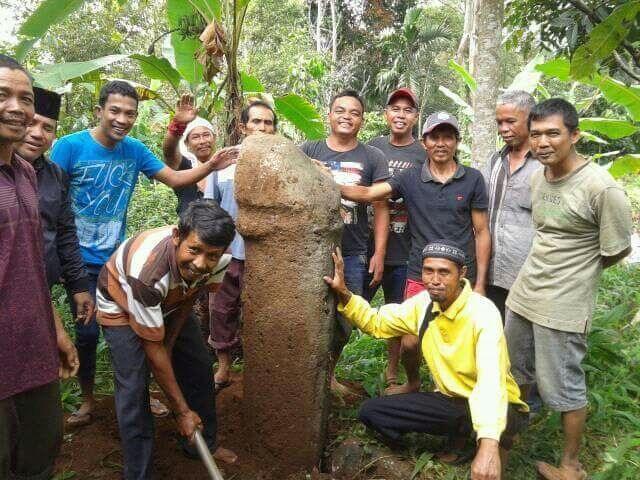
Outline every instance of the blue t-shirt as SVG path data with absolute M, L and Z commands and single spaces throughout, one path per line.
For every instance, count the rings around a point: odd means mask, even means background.
M 102 266 L 125 238 L 126 216 L 129 202 L 140 172 L 144 173 L 147 177 L 152 177 L 166 166 L 140 141 L 127 136 L 112 149 L 108 149 L 93 139 L 88 129 L 63 137 L 54 144 L 50 158 L 68 174 L 70 185 L 70 193 L 83 259 L 90 266 Z

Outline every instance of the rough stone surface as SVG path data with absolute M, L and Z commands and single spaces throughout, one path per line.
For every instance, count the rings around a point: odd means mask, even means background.
M 356 439 L 350 438 L 343 441 L 331 454 L 331 474 L 334 479 L 341 480 L 351 480 L 357 476 L 363 468 L 365 456 L 365 450 L 363 445 Z
M 321 278 L 334 272 L 330 253 L 340 240 L 342 223 L 339 211 L 340 197 L 338 188 L 329 175 L 324 174 L 290 141 L 278 135 L 254 135 L 244 141 L 236 169 L 235 193 L 239 209 L 237 225 L 246 242 L 246 256 L 243 300 L 244 390 L 243 409 L 247 441 L 255 459 L 272 478 L 282 479 L 293 473 L 310 470 L 319 465 L 324 447 L 329 406 L 328 387 L 328 360 L 335 315 L 334 297 Z

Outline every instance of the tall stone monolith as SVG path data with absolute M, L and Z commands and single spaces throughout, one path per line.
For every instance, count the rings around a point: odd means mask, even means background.
M 264 473 L 278 479 L 319 465 L 324 446 L 329 405 L 329 379 L 328 360 L 335 313 L 334 298 L 322 279 L 323 275 L 332 275 L 333 269 L 330 253 L 339 244 L 342 227 L 339 190 L 329 175 L 324 174 L 290 141 L 278 135 L 254 135 L 244 140 L 235 173 L 235 193 L 239 209 L 237 227 L 245 240 L 246 256 L 243 301 L 244 396 L 243 401 L 245 430 L 253 458 Z

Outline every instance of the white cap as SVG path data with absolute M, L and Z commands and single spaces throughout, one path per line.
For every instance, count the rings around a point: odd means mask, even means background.
M 210 130 L 214 136 L 216 132 L 214 125 L 207 120 L 201 117 L 197 117 L 187 125 L 179 143 L 179 148 L 181 155 L 189 159 L 193 166 L 197 166 L 197 160 L 195 156 L 188 149 L 185 143 L 185 141 L 190 133 L 196 128 L 200 127 L 204 127 Z

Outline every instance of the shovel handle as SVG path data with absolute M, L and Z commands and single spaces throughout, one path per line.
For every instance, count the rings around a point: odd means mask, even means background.
M 204 439 L 200 430 L 197 429 L 194 434 L 194 439 L 198 452 L 211 480 L 224 480 L 224 479 L 214 460 Z

